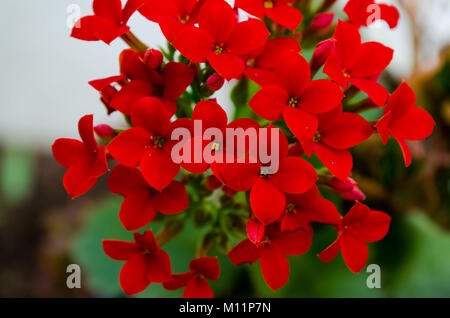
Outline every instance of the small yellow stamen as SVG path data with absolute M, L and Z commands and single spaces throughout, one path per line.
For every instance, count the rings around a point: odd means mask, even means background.
M 218 45 L 216 45 L 214 51 L 214 52 L 218 54 L 222 54 L 224 50 L 224 48 Z
M 273 1 L 265 1 L 264 4 L 264 8 L 269 9 L 269 8 L 273 8 L 274 6 Z
M 321 136 L 320 132 L 316 132 L 314 136 L 313 137 L 313 141 L 317 143 L 318 142 L 320 141 L 321 137 Z
M 153 144 L 155 148 L 163 148 L 165 141 L 165 139 L 163 137 L 159 136 L 158 135 L 155 139 Z
M 288 105 L 293 107 L 297 107 L 299 101 L 298 99 L 294 97 L 290 97 L 290 99 L 288 101 Z

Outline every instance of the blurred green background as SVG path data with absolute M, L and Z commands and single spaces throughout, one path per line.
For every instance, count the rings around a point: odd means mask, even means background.
M 427 109 L 437 121 L 436 131 L 427 141 L 410 143 L 414 158 L 413 165 L 405 169 L 399 147 L 391 140 L 385 148 L 376 135 L 367 142 L 354 149 L 355 163 L 354 177 L 369 198 L 364 202 L 373 209 L 385 211 L 393 217 L 391 228 L 385 239 L 369 246 L 369 264 L 380 264 L 382 284 L 381 289 L 369 289 L 366 285 L 367 274 L 364 269 L 358 276 L 350 272 L 339 256 L 329 264 L 322 263 L 315 255 L 335 239 L 335 232 L 328 227 L 316 226 L 313 246 L 308 253 L 299 257 L 291 257 L 291 276 L 288 284 L 274 294 L 263 281 L 258 264 L 234 267 L 225 256 L 219 257 L 222 277 L 211 285 L 217 297 L 241 296 L 264 297 L 450 297 L 450 291 L 450 57 L 450 50 L 445 48 L 446 42 L 441 41 L 434 51 L 437 60 L 431 65 L 424 66 L 431 56 L 421 50 L 432 46 L 433 39 L 426 23 L 419 19 L 421 8 L 409 5 L 415 1 L 407 0 L 403 4 L 402 14 L 408 18 L 407 34 L 411 34 L 414 44 L 411 50 L 395 53 L 413 62 L 406 73 L 400 73 L 397 63 L 381 79 L 391 93 L 404 78 L 418 94 L 418 105 Z M 59 166 L 50 155 L 50 142 L 45 141 L 45 147 L 34 147 L 35 128 L 54 122 L 60 114 L 47 111 L 44 122 L 33 124 L 29 122 L 17 142 L 15 134 L 10 134 L 4 129 L 17 124 L 8 121 L 2 122 L 0 135 L 0 297 L 125 297 L 118 283 L 118 276 L 122 263 L 114 261 L 105 256 L 101 247 L 101 240 L 107 238 L 131 240 L 131 234 L 125 231 L 117 217 L 121 199 L 108 193 L 105 175 L 88 194 L 72 201 L 63 189 L 62 180 L 65 169 Z M 206 232 L 189 223 L 179 237 L 164 246 L 171 257 L 174 272 L 186 272 L 188 262 L 195 257 L 196 246 Z M 82 289 L 70 289 L 66 288 L 66 267 L 73 263 L 81 265 Z M 151 285 L 140 297 L 179 297 L 182 291 L 168 292 L 158 285 Z M 94 109 L 103 111 L 93 92 L 88 105 L 83 104 L 84 112 Z M 5 115 L 12 114 L 16 106 L 14 99 L 7 99 L 1 106 Z M 352 204 L 330 195 L 343 214 Z M 75 132 L 74 122 L 79 118 L 69 113 L 73 122 L 63 129 Z M 58 99 L 61 114 L 65 112 L 66 99 Z M 367 119 L 377 118 L 377 112 L 364 113 Z M 89 87 L 79 85 L 75 93 L 87 91 Z M 115 58 L 110 54 L 113 67 L 117 68 Z M 48 95 L 34 94 L 45 101 Z M 24 116 L 32 117 L 27 109 L 23 109 Z M 16 63 L 17 70 L 26 67 L 21 63 Z M 30 93 L 27 98 L 31 107 L 33 98 Z M 238 238 L 231 238 L 231 246 L 238 242 Z M 85 7 L 91 1 L 81 1 Z M 8 89 L 2 88 L 2 93 L 8 94 Z M 48 51 L 43 42 L 40 48 Z M 33 76 L 38 72 L 31 69 Z M 7 84 L 17 86 L 18 82 Z M 71 89 L 67 82 L 64 87 Z M 52 138 L 55 133 L 47 133 Z

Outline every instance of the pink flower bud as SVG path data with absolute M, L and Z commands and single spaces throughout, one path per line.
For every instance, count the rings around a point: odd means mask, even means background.
M 315 74 L 325 63 L 331 53 L 334 49 L 335 40 L 333 39 L 330 39 L 323 41 L 318 44 L 314 52 L 310 63 L 312 74 Z
M 321 13 L 316 15 L 313 20 L 310 26 L 311 29 L 318 30 L 320 29 L 324 30 L 328 29 L 333 21 L 334 17 L 334 13 L 332 12 L 329 12 L 325 13 Z
M 209 90 L 213 91 L 213 92 L 218 90 L 223 86 L 224 82 L 224 78 L 219 75 L 220 74 L 215 73 L 208 78 L 206 83 Z
M 296 142 L 290 145 L 289 144 L 288 152 L 288 156 L 292 156 L 299 157 L 303 155 L 304 153 L 304 151 L 300 143 Z
M 163 57 L 162 53 L 158 50 L 154 49 L 148 49 L 145 53 L 143 59 L 144 63 L 149 67 L 154 70 L 159 69 L 163 61 Z
M 106 124 L 100 124 L 94 127 L 95 134 L 96 133 L 100 138 L 113 138 L 116 134 L 115 130 L 113 128 Z
M 365 199 L 366 197 L 364 193 L 358 188 L 357 183 L 356 181 L 349 177 L 343 182 L 337 178 L 333 177 L 329 183 L 328 185 L 334 190 L 341 195 L 342 198 L 346 200 L 355 201 L 360 201 Z
M 255 218 L 253 217 L 254 218 L 250 218 L 247 224 L 247 234 L 250 241 L 257 245 L 261 244 L 264 239 L 265 233 L 265 229 L 264 225 Z
M 350 191 L 345 192 L 341 192 L 341 195 L 343 199 L 351 201 L 361 201 L 366 199 L 366 196 L 357 186 Z

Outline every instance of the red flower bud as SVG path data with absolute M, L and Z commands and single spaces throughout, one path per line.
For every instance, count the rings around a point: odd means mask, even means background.
M 328 185 L 334 190 L 341 195 L 341 197 L 345 199 L 345 200 L 356 201 L 360 201 L 365 199 L 366 197 L 364 193 L 358 188 L 357 183 L 356 181 L 351 178 L 347 178 L 344 183 L 335 177 L 333 177 L 329 183 Z
M 145 52 L 143 60 L 145 64 L 149 67 L 154 70 L 159 69 L 163 61 L 163 57 L 162 53 L 158 50 L 154 49 L 149 49 Z
M 209 90 L 213 91 L 213 92 L 218 90 L 223 86 L 224 82 L 224 78 L 219 75 L 220 74 L 215 73 L 214 74 L 210 76 L 207 80 L 207 86 Z
M 255 218 L 250 218 L 247 224 L 247 234 L 249 239 L 256 245 L 257 245 L 261 244 L 264 239 L 265 233 L 265 229 L 264 225 Z
M 323 30 L 328 29 L 333 21 L 334 17 L 334 13 L 332 12 L 329 12 L 325 13 L 321 13 L 316 15 L 313 20 L 310 26 L 310 28 L 316 30 L 321 29 Z
M 319 44 L 318 44 L 313 54 L 312 58 L 310 62 L 311 70 L 312 74 L 315 74 L 325 63 L 334 48 L 334 46 L 335 40 L 331 39 L 320 42 Z
M 100 124 L 94 127 L 95 134 L 96 133 L 100 138 L 111 138 L 115 137 L 116 133 L 114 129 L 108 125 L 106 124 Z

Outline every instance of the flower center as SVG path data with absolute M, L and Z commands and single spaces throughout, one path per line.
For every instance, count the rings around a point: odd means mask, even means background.
M 299 99 L 295 97 L 290 97 L 288 101 L 288 105 L 293 107 L 297 107 L 298 103 L 299 103 Z
M 264 8 L 269 9 L 269 8 L 273 8 L 274 6 L 273 1 L 267 0 L 268 1 L 264 1 Z
M 218 54 L 222 54 L 224 52 L 224 48 L 222 46 L 218 45 L 216 45 L 214 49 L 214 52 Z
M 350 75 L 348 71 L 346 70 L 343 71 L 343 76 L 347 78 L 350 78 Z
M 161 136 L 156 136 L 153 141 L 153 146 L 156 148 L 161 148 L 159 149 L 163 148 L 163 147 L 165 143 L 165 139 Z
M 289 203 L 286 208 L 286 211 L 289 212 L 295 213 L 296 212 L 295 209 L 295 204 L 291 203 Z
M 188 15 L 184 17 L 180 17 L 179 20 L 181 23 L 186 23 L 190 20 L 190 16 Z
M 322 136 L 321 136 L 320 132 L 316 132 L 314 136 L 313 135 L 313 140 L 315 143 L 319 142 Z

